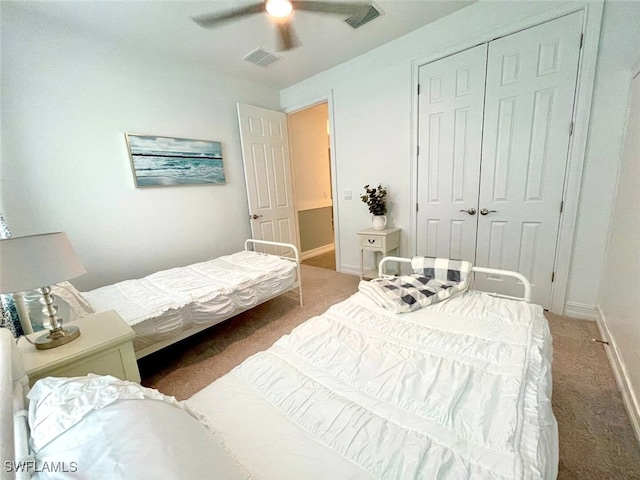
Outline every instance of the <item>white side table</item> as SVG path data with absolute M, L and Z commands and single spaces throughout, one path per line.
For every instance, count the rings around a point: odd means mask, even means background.
M 376 230 L 372 228 L 368 228 L 361 231 L 357 232 L 360 251 L 360 266 L 361 278 L 366 279 L 376 278 L 378 276 L 377 267 L 378 263 L 377 256 L 378 252 L 384 257 L 393 252 L 397 257 L 399 252 L 400 238 L 400 228 L 387 228 L 383 230 Z M 373 252 L 375 269 L 364 271 L 364 251 Z
M 19 339 L 18 346 L 31 386 L 38 379 L 48 376 L 66 377 L 81 376 L 91 373 L 102 375 L 112 375 L 121 379 L 140 382 L 140 376 L 132 344 L 135 333 L 114 310 L 87 316 L 68 324 L 79 326 L 81 334 L 78 338 L 67 344 L 47 350 L 38 350 L 25 339 Z M 32 340 L 46 333 L 46 329 L 26 336 Z

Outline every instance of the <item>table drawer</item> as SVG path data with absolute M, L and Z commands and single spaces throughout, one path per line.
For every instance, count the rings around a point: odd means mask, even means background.
M 361 235 L 360 238 L 362 247 L 368 247 L 372 248 L 381 249 L 382 251 L 386 251 L 386 237 L 377 235 Z

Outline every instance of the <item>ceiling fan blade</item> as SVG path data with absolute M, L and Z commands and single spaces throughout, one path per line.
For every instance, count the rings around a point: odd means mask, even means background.
M 261 2 L 247 7 L 228 11 L 226 12 L 205 14 L 193 17 L 192 20 L 204 28 L 216 26 L 220 24 L 240 17 L 265 12 L 265 3 Z
M 304 0 L 300 1 L 291 1 L 294 10 L 300 10 L 333 14 L 342 14 L 349 15 L 358 13 L 371 6 L 370 3 L 362 2 L 340 2 L 318 1 L 309 1 Z
M 279 44 L 279 51 L 283 51 L 290 50 L 294 48 L 299 45 L 298 41 L 290 21 L 277 21 L 276 24 L 278 30 Z

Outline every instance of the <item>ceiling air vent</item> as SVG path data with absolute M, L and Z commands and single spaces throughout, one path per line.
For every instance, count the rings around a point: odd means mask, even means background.
M 263 67 L 266 67 L 282 58 L 258 47 L 242 58 L 242 60 L 245 60 Z
M 372 5 L 368 5 L 364 10 L 345 19 L 345 22 L 349 24 L 353 29 L 357 29 L 367 23 L 380 16 L 380 12 Z

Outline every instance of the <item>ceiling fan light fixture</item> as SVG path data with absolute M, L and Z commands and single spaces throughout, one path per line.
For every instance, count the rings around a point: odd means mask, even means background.
M 268 14 L 274 17 L 279 18 L 283 18 L 288 16 L 292 12 L 293 8 L 292 3 L 288 0 L 267 0 L 266 5 L 266 10 Z

